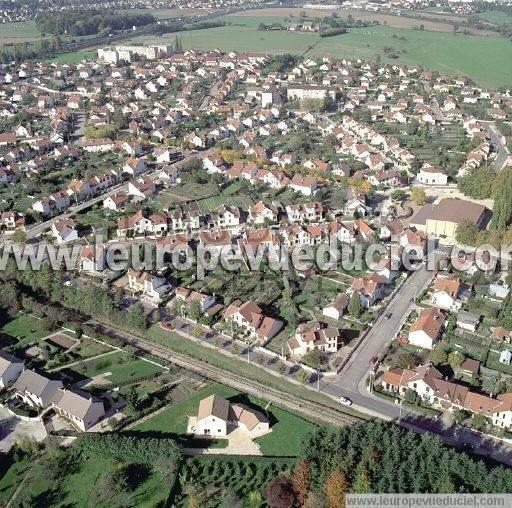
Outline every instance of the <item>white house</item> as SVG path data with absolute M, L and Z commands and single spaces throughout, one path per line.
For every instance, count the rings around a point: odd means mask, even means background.
M 240 428 L 246 431 L 252 439 L 267 433 L 270 431 L 270 425 L 268 420 L 263 414 L 248 407 L 242 404 L 233 404 L 218 395 L 214 394 L 200 401 L 198 413 L 196 421 L 195 434 L 199 436 L 216 437 L 226 437 L 232 429 Z
M 328 304 L 324 307 L 322 311 L 323 315 L 332 319 L 339 320 L 343 315 L 345 310 L 348 305 L 349 300 L 347 295 L 343 293 L 340 293 Z
M 102 401 L 82 391 L 75 391 L 59 388 L 56 393 L 52 405 L 57 414 L 67 419 L 78 428 L 83 433 L 100 421 L 105 415 L 104 405 Z
M 422 167 L 417 176 L 419 182 L 425 185 L 446 185 L 448 181 L 448 177 L 446 173 L 442 169 L 433 167 Z
M 408 339 L 410 344 L 428 349 L 432 349 L 440 337 L 444 326 L 445 316 L 441 311 L 433 307 L 422 310 L 419 316 L 409 329 Z

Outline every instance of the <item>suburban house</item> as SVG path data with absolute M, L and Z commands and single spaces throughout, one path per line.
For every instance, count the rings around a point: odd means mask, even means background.
M 235 404 L 215 394 L 200 401 L 195 427 L 195 434 L 199 436 L 224 437 L 228 435 L 233 429 L 240 428 L 246 431 L 252 438 L 260 436 L 270 431 L 270 425 L 268 419 L 262 414 L 242 404 Z
M 225 320 L 232 324 L 250 337 L 263 343 L 271 339 L 282 329 L 283 325 L 282 321 L 264 315 L 262 310 L 253 300 L 245 303 L 238 300 L 229 305 L 224 311 L 223 315 Z
M 81 431 L 85 432 L 105 417 L 105 411 L 103 402 L 87 393 L 82 391 L 75 391 L 59 388 L 56 393 L 52 405 L 57 414 L 67 419 Z
M 66 243 L 77 240 L 79 238 L 74 221 L 70 218 L 65 219 L 61 219 L 57 220 L 52 224 L 51 229 L 52 233 L 55 237 L 58 244 Z
M 326 353 L 335 353 L 343 343 L 341 330 L 333 327 L 328 327 L 327 324 L 319 321 L 310 321 L 299 325 L 293 338 L 288 341 L 288 346 L 293 356 L 301 356 L 306 353 L 315 349 L 319 350 Z
M 360 297 L 361 305 L 365 308 L 371 307 L 375 302 L 383 297 L 385 292 L 386 282 L 382 277 L 375 273 L 371 273 L 362 277 L 358 277 L 354 278 L 351 288 L 352 291 L 358 293 Z
M 466 386 L 445 380 L 440 372 L 430 364 L 417 367 L 413 370 L 397 368 L 393 368 L 384 372 L 381 378 L 381 385 L 384 390 L 396 395 L 403 396 L 407 390 L 411 390 L 435 407 L 444 410 L 463 409 L 476 414 L 481 414 L 491 419 L 493 425 L 508 429 L 512 426 L 512 393 L 501 394 L 495 399 L 491 397 L 470 391 Z
M 128 272 L 128 288 L 135 293 L 140 293 L 152 300 L 159 302 L 163 300 L 168 296 L 172 289 L 171 285 L 165 278 L 156 276 L 147 272 L 130 269 Z
M 16 380 L 23 370 L 24 369 L 24 365 L 23 361 L 17 358 L 6 351 L 0 349 L 0 390 L 5 388 L 9 385 Z
M 472 332 L 476 332 L 478 326 L 482 317 L 483 316 L 479 315 L 465 311 L 459 311 L 457 315 L 457 326 L 462 329 Z
M 434 289 L 431 298 L 432 305 L 445 310 L 456 311 L 461 307 L 462 303 L 461 298 L 465 289 L 465 284 L 450 275 L 439 274 L 434 281 Z
M 301 175 L 300 173 L 296 173 L 293 177 L 291 181 L 288 185 L 288 187 L 295 191 L 303 194 L 309 196 L 314 195 L 317 189 L 317 178 L 307 175 Z
M 106 249 L 98 245 L 99 246 L 84 245 L 81 250 L 80 255 L 80 265 L 79 269 L 83 272 L 98 273 L 102 272 L 105 268 L 107 259 L 106 258 Z
M 413 345 L 428 349 L 432 349 L 440 337 L 441 336 L 445 320 L 445 315 L 433 306 L 422 311 L 414 323 L 410 326 L 408 337 L 409 343 Z
M 197 302 L 199 306 L 200 311 L 204 313 L 211 307 L 215 304 L 215 297 L 209 294 L 205 294 L 200 292 L 182 287 L 176 288 L 176 299 L 181 301 L 187 306 L 193 302 Z
M 29 369 L 24 369 L 12 387 L 15 392 L 24 402 L 30 406 L 45 409 L 52 404 L 58 391 L 63 385 L 61 381 L 55 380 L 51 380 Z
M 322 311 L 323 315 L 332 319 L 338 320 L 343 316 L 344 312 L 348 305 L 349 299 L 347 295 L 343 293 L 340 293 L 328 304 L 324 307 Z
M 263 224 L 267 222 L 273 222 L 277 221 L 278 214 L 276 209 L 272 206 L 266 205 L 263 201 L 259 201 L 254 205 L 249 208 L 248 220 L 253 223 L 259 225 Z
M 421 168 L 417 176 L 417 180 L 421 183 L 425 185 L 447 185 L 448 180 L 448 176 L 442 169 L 433 167 L 426 166 Z

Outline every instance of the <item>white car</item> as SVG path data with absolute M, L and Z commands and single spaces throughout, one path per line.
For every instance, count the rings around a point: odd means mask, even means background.
M 352 401 L 348 398 L 342 396 L 342 397 L 339 398 L 339 402 L 344 405 L 346 406 L 350 406 L 352 405 Z

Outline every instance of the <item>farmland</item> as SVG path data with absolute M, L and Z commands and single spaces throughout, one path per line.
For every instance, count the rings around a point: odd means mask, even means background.
M 505 86 L 512 80 L 512 68 L 509 64 L 512 53 L 512 42 L 508 39 L 497 35 L 481 37 L 469 35 L 397 28 L 386 25 L 350 29 L 347 34 L 321 39 L 318 34 L 280 31 L 271 32 L 257 31 L 259 23 L 284 22 L 285 17 L 271 16 L 250 16 L 245 12 L 246 16 L 232 15 L 220 18 L 230 24 L 221 27 L 184 33 L 181 37 L 184 49 L 196 49 L 205 50 L 215 48 L 222 50 L 253 51 L 257 52 L 306 54 L 313 57 L 326 56 L 345 58 L 379 59 L 387 63 L 395 62 L 412 66 L 416 65 L 429 69 L 456 76 L 463 75 L 469 76 L 481 85 L 494 87 Z M 384 51 L 384 47 L 393 48 L 398 55 L 397 59 L 388 58 Z M 157 40 L 173 43 L 176 34 L 169 34 Z M 132 39 L 138 42 L 155 42 L 156 38 L 143 37 Z

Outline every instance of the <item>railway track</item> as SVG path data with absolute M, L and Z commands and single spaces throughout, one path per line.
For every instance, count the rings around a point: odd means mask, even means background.
M 318 402 L 309 401 L 263 384 L 243 377 L 215 366 L 198 361 L 186 355 L 178 353 L 171 349 L 132 333 L 121 331 L 109 325 L 90 320 L 87 324 L 99 332 L 113 336 L 125 343 L 191 371 L 255 396 L 264 398 L 268 401 L 291 410 L 301 413 L 315 420 L 338 426 L 343 426 L 362 422 L 362 419 Z

